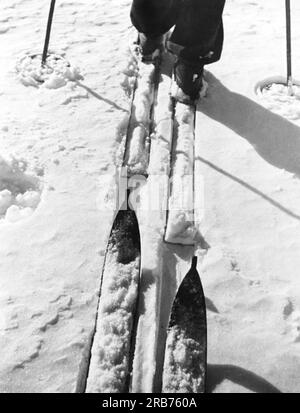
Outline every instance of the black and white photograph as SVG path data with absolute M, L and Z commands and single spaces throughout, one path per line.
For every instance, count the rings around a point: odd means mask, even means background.
M 98 408 L 124 408 L 131 412 L 140 408 L 200 408 L 205 393 L 300 393 L 300 1 L 293 0 L 0 0 L 0 394 L 68 394 L 95 395 Z

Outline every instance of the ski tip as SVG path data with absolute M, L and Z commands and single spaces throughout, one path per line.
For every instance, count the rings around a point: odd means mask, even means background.
M 178 304 L 180 306 L 177 308 L 185 308 L 185 311 L 192 316 L 198 313 L 199 317 L 206 320 L 206 308 L 204 292 L 199 274 L 197 270 L 197 257 L 194 257 L 192 263 L 191 268 L 185 276 L 177 292 L 172 311 L 173 316 L 176 318 L 177 314 L 176 308 Z
M 108 246 L 118 250 L 118 262 L 125 264 L 134 260 L 136 256 L 140 255 L 140 251 L 141 247 L 140 242 L 140 234 L 138 222 L 136 215 L 134 211 L 130 209 L 120 210 L 117 214 L 114 221 L 109 239 Z
M 188 393 L 205 393 L 206 386 L 207 364 L 207 327 L 205 299 L 201 282 L 200 277 L 196 269 L 197 263 L 197 257 L 193 257 L 192 266 L 190 270 L 183 279 L 173 303 L 167 333 L 162 389 L 163 393 L 175 393 L 179 392 Z M 184 361 L 181 355 L 184 354 Z
M 191 269 L 196 270 L 198 261 L 198 259 L 195 255 L 192 260 L 192 262 Z

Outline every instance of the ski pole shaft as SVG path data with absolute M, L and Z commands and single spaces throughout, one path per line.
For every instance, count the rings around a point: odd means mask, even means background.
M 286 0 L 286 30 L 287 50 L 287 81 L 288 85 L 291 82 L 292 78 L 292 62 L 291 33 L 291 13 L 290 0 Z
M 45 39 L 43 52 L 42 57 L 42 65 L 44 65 L 46 61 L 47 57 L 49 44 L 51 31 L 52 24 L 55 5 L 56 0 L 51 0 L 50 10 L 49 13 L 47 26 L 46 35 Z

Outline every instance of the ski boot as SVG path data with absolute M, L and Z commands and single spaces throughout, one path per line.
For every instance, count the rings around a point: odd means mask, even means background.
M 164 49 L 165 41 L 165 35 L 146 35 L 143 33 L 139 33 L 138 39 L 138 43 L 140 48 L 141 53 L 143 62 L 153 62 L 161 53 Z
M 199 63 L 190 62 L 179 57 L 174 67 L 173 82 L 171 93 L 172 97 L 177 101 L 186 104 L 194 104 L 201 97 L 205 96 L 207 88 L 207 84 L 203 78 L 203 71 L 204 73 L 203 65 Z

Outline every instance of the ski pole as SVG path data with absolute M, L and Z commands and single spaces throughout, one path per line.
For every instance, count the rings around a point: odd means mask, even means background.
M 48 51 L 50 37 L 54 11 L 55 7 L 55 4 L 56 0 L 51 0 L 50 10 L 49 13 L 47 26 L 46 35 L 45 39 L 43 52 L 42 57 L 42 67 L 46 62 Z
M 287 84 L 290 96 L 291 95 L 293 95 L 293 90 L 292 69 L 292 57 L 291 36 L 291 13 L 290 0 L 286 0 L 286 31 L 287 51 Z

